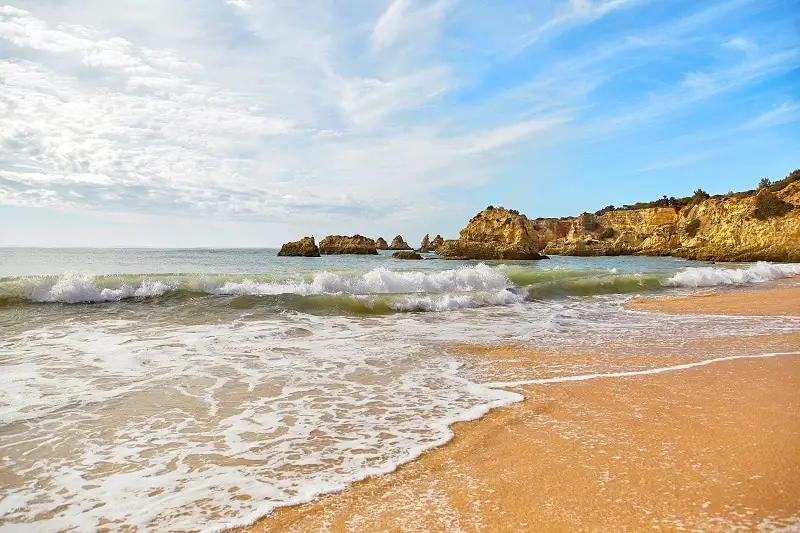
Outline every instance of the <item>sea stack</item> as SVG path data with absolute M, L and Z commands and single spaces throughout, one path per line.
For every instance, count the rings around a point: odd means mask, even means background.
M 431 251 L 431 245 L 430 241 L 429 234 L 426 234 L 422 240 L 420 245 L 419 252 L 426 253 Z
M 319 257 L 320 257 L 320 251 L 316 244 L 313 236 L 309 237 L 305 237 L 297 241 L 285 243 L 281 248 L 277 256 Z
M 444 243 L 444 240 L 441 235 L 437 234 L 436 236 L 431 242 L 430 248 L 434 251 L 438 251 L 439 247 Z
M 320 254 L 327 255 L 354 254 L 363 255 L 377 255 L 375 243 L 372 239 L 357 234 L 351 237 L 338 235 L 328 236 L 321 241 L 319 247 Z
M 512 260 L 537 260 L 542 258 L 538 251 L 538 236 L 532 229 L 530 221 L 517 211 L 490 206 L 472 218 L 466 227 L 461 230 L 459 240 L 446 240 L 436 252 L 442 257 L 448 259 L 476 259 L 489 260 L 493 259 Z
M 391 250 L 412 250 L 412 247 L 406 243 L 401 235 L 397 235 L 392 241 L 388 249 Z
M 375 242 L 375 246 L 377 250 L 388 250 L 389 248 L 388 244 L 384 238 L 383 237 L 379 237 Z

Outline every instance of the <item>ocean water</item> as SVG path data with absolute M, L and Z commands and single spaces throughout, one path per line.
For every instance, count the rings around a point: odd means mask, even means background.
M 319 494 L 341 490 L 356 480 L 388 471 L 451 438 L 450 425 L 521 399 L 474 374 L 451 348 L 456 344 L 516 343 L 551 350 L 594 353 L 619 340 L 634 354 L 639 340 L 669 345 L 692 338 L 800 331 L 797 318 L 674 316 L 626 311 L 623 306 L 630 297 L 686 293 L 713 286 L 740 287 L 800 274 L 800 265 L 756 263 L 723 266 L 670 258 L 555 258 L 537 262 L 450 262 L 428 255 L 425 261 L 398 261 L 388 255 L 278 258 L 275 250 L 13 249 L 0 251 L 0 531 L 114 531 L 219 530 L 250 522 L 279 506 L 307 501 Z M 508 376 L 508 382 L 535 380 L 536 376 Z

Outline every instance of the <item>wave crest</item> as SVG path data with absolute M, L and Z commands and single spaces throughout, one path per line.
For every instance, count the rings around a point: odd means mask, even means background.
M 670 277 L 663 284 L 667 286 L 693 288 L 708 287 L 730 285 L 738 285 L 763 282 L 800 275 L 800 264 L 779 264 L 763 262 L 758 262 L 746 268 L 696 267 L 691 267 Z

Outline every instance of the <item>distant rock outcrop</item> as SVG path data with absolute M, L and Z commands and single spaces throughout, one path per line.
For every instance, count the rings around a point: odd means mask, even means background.
M 389 248 L 388 244 L 385 240 L 384 238 L 380 237 L 375 241 L 375 246 L 377 250 L 388 250 Z
M 319 245 L 319 252 L 324 255 L 347 254 L 372 255 L 377 255 L 375 242 L 371 239 L 357 234 L 351 237 L 338 235 L 328 236 L 321 241 Z
M 466 227 L 462 229 L 458 240 L 447 240 L 438 248 L 437 253 L 446 259 L 491 259 L 528 260 L 541 259 L 538 249 L 538 236 L 532 229 L 531 221 L 517 211 L 490 206 L 472 218 Z
M 316 244 L 313 236 L 309 237 L 305 237 L 297 241 L 284 244 L 278 254 L 278 256 L 289 256 L 312 257 L 320 257 L 320 251 Z
M 433 251 L 438 251 L 439 247 L 444 243 L 444 238 L 443 240 L 442 236 L 437 234 L 435 238 L 431 241 L 431 246 L 430 246 Z
M 412 250 L 404 250 L 402 251 L 397 251 L 392 254 L 392 257 L 396 259 L 411 260 L 420 260 L 424 258 L 418 253 Z
M 422 240 L 420 245 L 419 252 L 426 253 L 430 252 L 431 250 L 431 243 L 430 241 L 429 234 L 426 234 Z
M 391 250 L 412 250 L 412 247 L 407 244 L 403 239 L 402 235 L 397 235 L 392 241 L 388 249 Z

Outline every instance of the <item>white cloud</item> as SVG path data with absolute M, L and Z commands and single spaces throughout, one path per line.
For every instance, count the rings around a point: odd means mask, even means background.
M 123 26 L 115 36 L 114 26 L 100 30 L 60 20 L 48 10 L 40 10 L 54 20 L 44 20 L 36 12 L 4 6 L 0 12 L 0 45 L 9 53 L 0 62 L 0 202 L 7 205 L 79 207 L 120 211 L 262 217 L 266 220 L 280 220 L 292 214 L 340 216 L 354 209 L 364 217 L 409 216 L 409 203 L 389 193 L 401 182 L 404 194 L 429 196 L 448 186 L 484 183 L 491 175 L 484 163 L 492 152 L 535 135 L 556 122 L 510 119 L 456 134 L 449 132 L 448 122 L 423 117 L 424 126 L 410 127 L 409 117 L 455 86 L 449 67 L 433 57 L 409 63 L 407 54 L 395 60 L 396 49 L 374 64 L 363 67 L 340 54 L 349 39 L 340 33 L 335 11 L 310 18 L 295 7 L 252 3 L 242 12 L 247 27 L 212 39 L 248 41 L 245 56 L 204 54 L 220 44 L 211 41 L 206 48 L 193 38 L 172 36 L 165 25 L 161 34 Z M 397 20 L 377 24 L 372 34 L 387 48 L 421 45 L 409 31 L 436 26 L 452 2 L 441 1 L 423 6 L 408 4 Z M 137 36 L 153 44 L 145 46 L 136 42 Z

